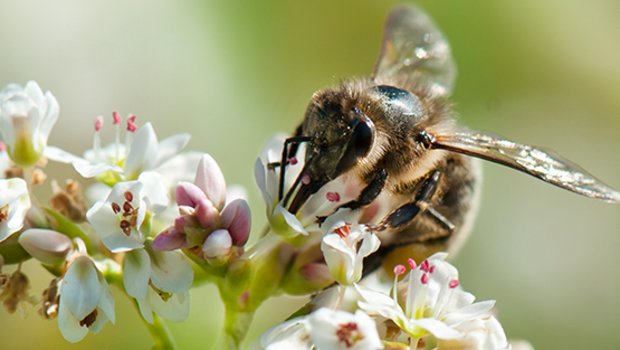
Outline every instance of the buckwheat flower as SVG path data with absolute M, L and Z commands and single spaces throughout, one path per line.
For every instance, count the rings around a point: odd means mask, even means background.
M 26 183 L 23 179 L 18 178 L 0 179 L 0 243 L 12 235 L 22 229 L 26 215 L 31 205 L 30 199 Z
M 326 308 L 322 308 L 309 315 L 308 320 L 311 342 L 319 349 L 352 349 L 365 350 L 384 349 L 377 330 L 375 322 L 363 311 L 358 310 L 354 313 Z
M 189 290 L 193 281 L 193 270 L 183 255 L 179 252 L 157 252 L 147 248 L 134 250 L 126 254 L 123 265 L 123 278 L 125 289 L 129 295 L 136 299 L 143 317 L 148 323 L 153 323 L 153 312 L 169 320 L 178 321 L 184 320 L 189 315 Z
M 384 349 L 374 321 L 363 311 L 358 310 L 354 313 L 326 308 L 321 308 L 309 315 L 295 318 L 276 326 L 269 330 L 260 338 L 259 343 L 255 348 L 270 350 L 309 349 L 327 350 L 338 349 L 362 349 L 367 350 Z
M 44 93 L 35 81 L 29 81 L 24 88 L 16 84 L 7 85 L 0 93 L 0 137 L 6 145 L 8 153 L 13 161 L 22 166 L 32 166 L 43 155 L 46 149 L 49 133 L 57 120 L 59 112 L 59 107 L 55 98 L 49 91 Z
M 391 296 L 360 287 L 357 288 L 363 300 L 359 302 L 359 307 L 372 315 L 378 315 L 390 319 L 411 338 L 412 346 L 415 347 L 418 341 L 425 342 L 424 337 L 431 336 L 438 341 L 449 340 L 461 340 L 466 338 L 467 330 L 460 328 L 470 322 L 477 322 L 491 318 L 491 310 L 494 305 L 494 301 L 474 302 L 475 297 L 469 293 L 463 291 L 459 285 L 457 270 L 444 260 L 447 254 L 438 252 L 417 266 L 411 258 L 409 262 L 411 269 L 406 278 L 399 283 L 395 281 Z M 404 271 L 396 271 L 397 276 Z
M 63 337 L 70 342 L 74 343 L 79 341 L 85 337 L 89 331 L 96 333 L 100 331 L 107 321 L 115 323 L 114 302 L 107 283 L 91 258 L 85 255 L 78 255 L 71 262 L 60 284 L 59 294 L 58 325 Z
M 332 276 L 338 283 L 346 285 L 350 285 L 359 281 L 362 275 L 363 259 L 377 250 L 380 245 L 379 239 L 365 226 L 357 224 L 351 225 L 341 221 L 333 226 L 329 233 L 324 236 L 321 243 L 321 249 Z
M 310 335 L 307 317 L 298 317 L 273 327 L 261 336 L 258 343 L 254 347 L 254 349 L 275 350 L 287 350 L 291 349 L 308 350 L 312 349 L 312 345 L 310 342 Z
M 284 203 L 285 195 L 291 188 L 297 179 L 303 183 L 305 179 L 302 173 L 305 151 L 305 146 L 301 145 L 296 156 L 287 160 L 285 176 L 282 189 L 280 189 L 281 157 L 285 136 L 279 135 L 269 141 L 261 153 L 260 157 L 256 160 L 254 170 L 255 179 L 266 205 L 268 219 L 272 229 L 281 236 L 290 238 L 300 235 L 306 236 L 314 232 L 324 232 L 320 227 L 320 222 L 317 218 L 329 216 L 337 211 L 338 207 L 356 198 L 362 187 L 358 185 L 356 179 L 342 176 L 322 186 L 317 192 L 310 196 L 305 204 L 295 213 L 290 212 Z
M 141 227 L 147 211 L 146 195 L 144 189 L 144 185 L 138 181 L 128 181 L 116 184 L 105 201 L 100 201 L 94 204 L 87 212 L 87 218 L 106 247 L 113 252 L 120 252 L 144 247 L 145 236 L 141 231 Z
M 46 155 L 53 160 L 72 164 L 77 172 L 84 177 L 88 178 L 98 176 L 104 182 L 112 184 L 120 180 L 136 180 L 142 172 L 155 169 L 178 154 L 188 144 L 190 136 L 186 134 L 179 134 L 171 136 L 161 141 L 158 140 L 151 123 L 146 123 L 138 129 L 135 123 L 135 116 L 129 116 L 126 131 L 125 142 L 121 143 L 119 134 L 120 116 L 115 113 L 113 123 L 117 131 L 117 136 L 115 142 L 105 147 L 100 147 L 99 134 L 103 125 L 96 118 L 95 125 L 95 136 L 92 149 L 85 152 L 83 157 L 79 157 L 57 148 L 50 148 Z

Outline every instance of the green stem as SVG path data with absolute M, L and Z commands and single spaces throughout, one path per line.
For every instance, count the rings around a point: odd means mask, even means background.
M 172 334 L 164 322 L 160 317 L 153 313 L 153 324 L 152 324 L 143 319 L 145 318 L 140 317 L 151 335 L 155 343 L 152 349 L 161 350 L 176 350 L 177 348 L 173 338 Z
M 223 331 L 213 349 L 220 350 L 236 350 L 241 348 L 241 344 L 248 330 L 254 316 L 254 312 L 242 312 L 228 308 L 226 307 Z

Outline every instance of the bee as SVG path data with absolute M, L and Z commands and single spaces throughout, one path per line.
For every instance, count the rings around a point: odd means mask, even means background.
M 436 251 L 455 251 L 470 231 L 477 210 L 481 181 L 480 159 L 502 164 L 578 194 L 614 203 L 620 202 L 620 193 L 604 184 L 575 164 L 547 150 L 515 142 L 487 133 L 465 129 L 457 124 L 448 99 L 454 84 L 456 69 L 447 40 L 427 15 L 415 7 L 403 6 L 393 9 L 387 19 L 380 53 L 371 78 L 347 81 L 337 86 L 314 93 L 303 119 L 292 137 L 285 141 L 280 164 L 284 164 L 299 152 L 301 144 L 305 144 L 305 161 L 302 171 L 286 192 L 284 186 L 285 165 L 280 174 L 280 199 L 289 212 L 296 213 L 312 195 L 329 182 L 341 176 L 353 177 L 362 185 L 358 197 L 338 207 L 359 210 L 381 206 L 370 224 L 381 240 L 381 248 L 365 264 L 365 270 L 375 269 L 381 261 L 390 261 L 390 256 L 400 256 L 404 253 L 420 261 Z

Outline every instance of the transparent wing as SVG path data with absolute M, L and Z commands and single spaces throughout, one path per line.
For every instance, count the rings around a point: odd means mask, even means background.
M 456 69 L 448 42 L 429 17 L 418 8 L 411 6 L 400 6 L 393 9 L 386 21 L 381 52 L 375 67 L 373 77 L 379 79 L 383 77 L 404 77 L 415 83 L 421 84 L 442 95 L 447 95 L 451 93 L 456 75 Z
M 443 149 L 472 156 L 508 166 L 536 177 L 542 180 L 560 187 L 585 196 L 599 199 L 609 202 L 620 202 L 620 193 L 604 184 L 579 166 L 550 151 L 544 150 L 527 145 L 516 143 L 493 135 L 480 132 L 458 132 L 453 134 L 441 135 L 434 135 L 433 148 Z

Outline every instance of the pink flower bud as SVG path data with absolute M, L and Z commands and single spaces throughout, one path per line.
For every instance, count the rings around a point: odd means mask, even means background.
M 199 222 L 202 227 L 206 229 L 213 229 L 217 227 L 219 223 L 220 215 L 219 211 L 214 207 L 212 201 L 205 199 L 197 204 L 195 208 L 195 216 Z
M 232 239 L 228 231 L 223 229 L 219 229 L 211 233 L 207 238 L 204 243 L 202 248 L 204 254 L 206 258 L 214 259 L 224 257 L 229 255 L 232 245 Z
M 227 205 L 221 213 L 221 223 L 223 227 L 227 228 L 231 236 L 235 246 L 243 246 L 247 241 L 249 237 L 251 226 L 251 214 L 250 209 L 246 201 L 242 199 L 236 199 Z
M 156 236 L 151 245 L 152 248 L 157 251 L 169 251 L 181 248 L 185 245 L 186 240 L 184 234 L 178 231 L 177 231 L 175 227 L 169 227 L 158 235 Z
M 53 230 L 41 229 L 30 229 L 23 232 L 18 239 L 19 244 L 34 258 L 45 264 L 56 265 L 63 263 L 67 254 L 71 251 L 72 245 L 71 240 L 66 236 Z
M 207 196 L 219 211 L 222 209 L 225 203 L 226 195 L 226 185 L 224 177 L 216 161 L 208 154 L 204 154 L 199 163 L 194 182 Z
M 196 207 L 197 204 L 207 199 L 207 198 L 203 191 L 197 186 L 192 183 L 188 182 L 181 182 L 177 185 L 175 193 L 176 201 L 179 206 L 183 206 Z

